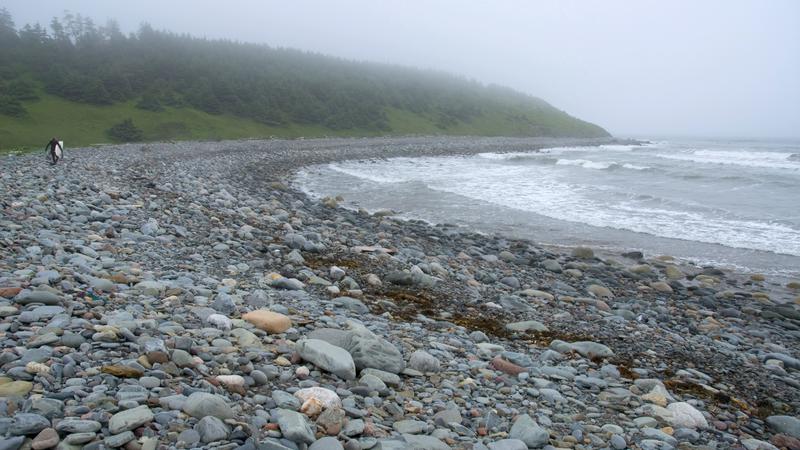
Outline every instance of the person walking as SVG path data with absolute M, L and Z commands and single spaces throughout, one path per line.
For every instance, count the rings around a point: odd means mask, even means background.
M 63 158 L 63 147 L 61 143 L 57 140 L 54 136 L 47 144 L 44 150 L 49 153 L 53 165 L 57 164 L 58 161 Z

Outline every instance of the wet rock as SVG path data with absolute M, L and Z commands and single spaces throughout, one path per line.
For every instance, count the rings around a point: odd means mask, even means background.
M 199 435 L 201 443 L 209 443 L 223 440 L 227 438 L 230 431 L 229 427 L 224 422 L 218 418 L 213 416 L 206 416 L 199 420 L 194 428 Z
M 276 413 L 276 419 L 283 436 L 293 442 L 310 444 L 315 441 L 314 434 L 311 427 L 302 414 L 292 411 L 284 409 L 278 409 Z
M 196 418 L 202 418 L 206 416 L 213 416 L 222 419 L 229 419 L 234 417 L 234 412 L 223 397 L 217 395 L 200 392 L 194 392 L 184 402 L 182 409 L 186 414 Z
M 297 351 L 302 359 L 311 362 L 322 369 L 335 374 L 341 378 L 347 380 L 355 379 L 356 375 L 355 364 L 351 355 L 345 350 L 318 339 L 305 339 L 298 342 L 296 346 Z
M 430 354 L 424 351 L 418 350 L 411 354 L 408 364 L 409 368 L 425 373 L 430 372 L 438 372 L 440 369 L 440 361 Z
M 512 439 L 518 439 L 526 444 L 527 448 L 540 448 L 547 444 L 549 440 L 549 433 L 541 427 L 528 415 L 524 413 L 524 415 L 519 416 L 510 429 L 509 436 Z
M 143 405 L 138 407 L 123 411 L 113 415 L 109 421 L 108 427 L 110 432 L 113 434 L 118 434 L 127 431 L 133 430 L 152 421 L 155 417 L 149 407 Z
M 9 431 L 13 435 L 28 435 L 37 434 L 50 426 L 50 421 L 46 418 L 38 414 L 26 413 L 19 413 L 14 416 L 13 424 Z
M 800 439 L 800 419 L 790 416 L 778 415 L 767 417 L 766 422 L 771 429 L 778 433 L 782 433 L 795 438 Z
M 671 421 L 673 426 L 689 428 L 705 428 L 709 426 L 704 416 L 696 409 L 691 405 L 685 402 L 675 402 L 667 406 L 667 410 L 672 413 L 672 417 Z M 800 421 L 798 421 L 798 425 L 800 425 Z

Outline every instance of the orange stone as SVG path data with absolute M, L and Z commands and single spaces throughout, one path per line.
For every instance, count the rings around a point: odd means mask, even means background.
M 491 366 L 497 370 L 505 373 L 511 375 L 515 376 L 523 372 L 527 372 L 529 370 L 504 359 L 499 357 L 495 357 L 490 363 Z
M 252 324 L 256 327 L 269 333 L 283 333 L 292 326 L 291 321 L 288 317 L 282 314 L 263 309 L 250 312 L 242 316 L 242 319 Z
M 23 288 L 17 287 L 0 287 L 0 297 L 9 298 L 11 298 L 17 295 L 22 289 Z

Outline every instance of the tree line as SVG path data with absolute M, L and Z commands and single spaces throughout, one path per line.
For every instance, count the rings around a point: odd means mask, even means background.
M 135 101 L 136 107 L 157 112 L 167 107 L 191 107 L 213 114 L 229 114 L 276 126 L 292 123 L 321 125 L 336 130 L 356 129 L 388 131 L 387 107 L 426 115 L 442 128 L 470 120 L 492 110 L 500 110 L 530 118 L 543 113 L 565 114 L 539 99 L 497 86 L 489 86 L 447 74 L 382 64 L 351 61 L 297 50 L 223 40 L 212 40 L 157 30 L 144 23 L 135 33 L 124 34 L 114 20 L 100 26 L 80 14 L 67 14 L 60 18 L 53 18 L 48 28 L 38 24 L 16 27 L 9 12 L 0 8 L 0 106 L 0 115 L 25 116 L 24 102 L 36 98 L 38 86 L 50 94 L 72 101 L 97 105 Z

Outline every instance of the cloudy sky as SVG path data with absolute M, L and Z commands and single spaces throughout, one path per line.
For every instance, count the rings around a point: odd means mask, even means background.
M 800 0 L 735 1 L 648 1 L 414 0 L 395 1 L 363 0 L 225 0 L 139 0 L 132 2 L 101 0 L 5 0 L 0 5 L 10 10 L 18 25 L 37 22 L 45 23 L 67 10 L 92 17 L 98 24 L 115 18 L 125 31 L 135 31 L 143 21 L 157 28 L 215 38 L 225 38 L 310 50 L 352 59 L 377 61 L 444 70 L 481 81 L 506 85 L 540 97 L 575 116 L 597 123 L 619 136 L 800 137 Z

